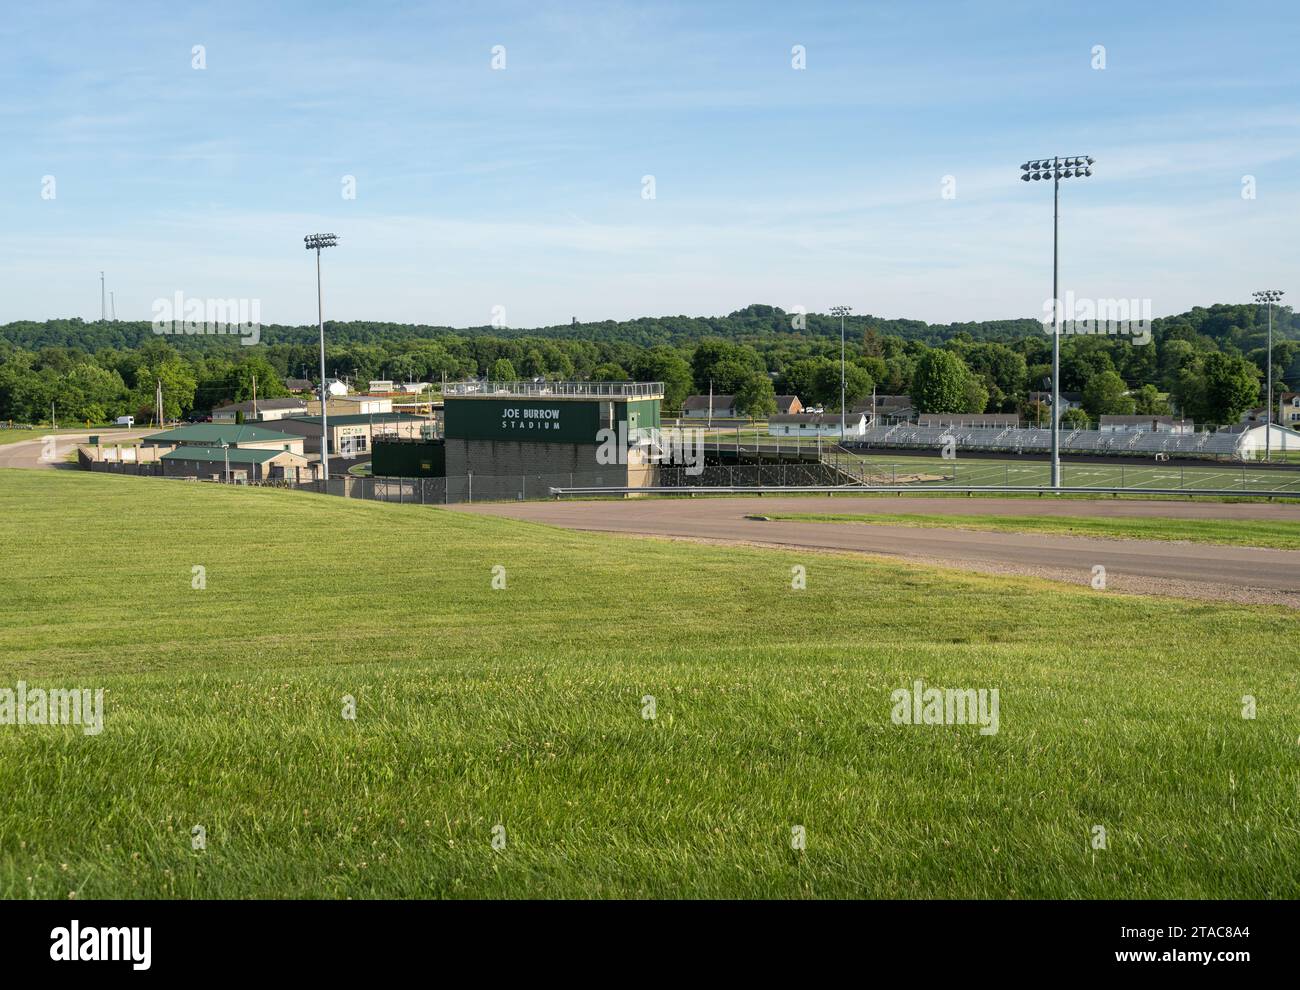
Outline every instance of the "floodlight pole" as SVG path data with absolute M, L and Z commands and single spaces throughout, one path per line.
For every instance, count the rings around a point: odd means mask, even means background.
M 1274 302 L 1280 301 L 1284 291 L 1271 289 L 1258 291 L 1253 293 L 1256 302 L 1265 302 L 1267 306 L 1268 318 L 1267 357 L 1266 362 L 1267 394 L 1266 417 L 1265 425 L 1266 429 L 1266 461 L 1271 462 L 1271 431 L 1273 406 L 1272 355 L 1273 348 L 1272 335 L 1272 320 L 1271 309 Z
M 1060 334 L 1059 321 L 1061 308 L 1058 284 L 1059 278 L 1059 189 L 1060 179 L 1059 158 L 1053 159 L 1054 188 L 1053 255 L 1053 344 L 1052 379 L 1053 394 L 1052 407 L 1051 452 L 1050 484 L 1055 490 L 1061 486 L 1060 474 L 1061 470 L 1059 449 L 1060 413 Z
M 1088 156 L 1066 157 L 1055 156 L 1051 159 L 1042 159 L 1026 163 L 1021 166 L 1023 181 L 1052 178 L 1054 185 L 1053 236 L 1053 320 L 1051 438 L 1051 488 L 1058 489 L 1061 483 L 1060 447 L 1060 370 L 1061 302 L 1059 294 L 1059 186 L 1062 178 L 1091 176 L 1094 159 Z
M 845 440 L 846 422 L 845 398 L 846 394 L 845 347 L 845 318 L 852 308 L 848 306 L 840 305 L 831 308 L 831 312 L 840 316 L 841 320 L 841 443 Z
M 318 291 L 318 318 L 320 359 L 322 435 L 321 440 L 322 460 L 323 492 L 328 495 L 329 462 L 327 412 L 328 389 L 326 379 L 325 339 L 323 325 L 323 301 L 321 281 L 321 249 L 319 244 L 316 249 L 316 260 Z
M 321 250 L 326 247 L 331 247 L 337 245 L 337 236 L 333 234 L 315 234 L 304 237 L 306 249 L 316 251 L 316 260 L 318 291 L 318 316 L 320 351 L 321 448 L 323 485 L 322 492 L 328 495 L 329 461 L 329 441 L 327 411 L 328 391 L 326 380 L 325 338 L 323 323 L 323 301 L 321 283 Z
M 1267 385 L 1266 434 L 1266 462 L 1271 462 L 1271 420 L 1273 408 L 1272 355 L 1273 346 L 1272 337 L 1272 318 L 1271 314 L 1272 298 L 1270 297 L 1267 308 L 1268 316 L 1267 357 L 1266 369 Z

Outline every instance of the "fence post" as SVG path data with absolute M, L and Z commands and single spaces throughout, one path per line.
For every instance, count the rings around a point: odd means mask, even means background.
M 468 503 L 472 505 L 472 472 L 467 472 Z

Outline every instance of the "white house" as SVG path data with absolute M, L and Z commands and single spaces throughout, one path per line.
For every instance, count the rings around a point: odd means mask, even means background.
M 345 395 L 331 398 L 331 407 L 338 406 L 344 409 L 346 414 L 384 414 L 392 412 L 392 398 L 385 396 L 359 395 Z
M 212 409 L 212 423 L 235 423 L 242 412 L 244 421 L 272 421 L 295 415 L 305 415 L 307 411 L 305 403 L 299 398 L 277 398 L 226 404 Z
M 1300 393 L 1292 392 L 1284 392 L 1279 399 L 1279 407 L 1276 422 L 1281 425 L 1293 429 L 1300 429 Z
M 779 414 L 769 417 L 767 431 L 769 436 L 784 437 L 826 437 L 841 438 L 841 422 L 839 413 L 800 413 L 796 414 Z M 865 436 L 867 425 L 867 415 L 860 413 L 848 413 L 845 417 L 844 438 L 849 439 Z
M 1175 419 L 1171 416 L 1159 415 L 1101 415 L 1099 419 L 1099 431 L 1104 432 L 1121 432 L 1125 433 L 1144 432 L 1169 433 L 1179 435 L 1188 435 L 1194 432 L 1194 424 L 1188 420 Z

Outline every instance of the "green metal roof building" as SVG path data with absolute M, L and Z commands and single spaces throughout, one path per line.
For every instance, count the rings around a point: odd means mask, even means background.
M 160 456 L 163 476 L 229 480 L 238 482 L 270 480 L 305 481 L 313 477 L 313 471 L 306 456 L 288 449 L 208 446 L 190 444 L 178 446 Z
M 232 424 L 201 424 L 189 425 L 144 437 L 141 443 L 150 446 L 187 445 L 219 447 L 224 443 L 234 447 L 256 447 L 292 449 L 301 454 L 301 437 L 283 432 L 245 424 Z
M 182 447 L 178 447 L 162 455 L 160 460 L 191 460 L 203 462 L 212 461 L 220 463 L 243 464 L 254 463 L 261 464 L 284 453 L 284 450 L 232 447 L 228 448 L 188 445 Z
M 394 422 L 429 423 L 426 417 L 403 413 L 384 413 L 368 414 L 360 413 L 350 414 L 329 415 L 328 420 L 330 424 L 355 425 L 366 423 L 380 424 Z M 322 416 L 317 415 L 302 415 L 285 418 L 300 422 L 313 424 L 319 428 Z
M 411 439 L 429 435 L 433 422 L 425 417 L 399 413 L 359 413 L 328 416 L 330 453 L 345 460 L 369 456 L 373 437 L 377 435 L 391 435 Z M 277 427 L 296 436 L 303 444 L 304 453 L 319 454 L 321 441 L 321 418 L 318 414 L 288 417 L 275 421 Z

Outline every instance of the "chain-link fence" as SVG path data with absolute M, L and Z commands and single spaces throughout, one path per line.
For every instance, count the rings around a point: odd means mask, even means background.
M 402 503 L 435 505 L 483 501 L 507 501 L 550 498 L 552 488 L 579 487 L 612 487 L 626 485 L 626 469 L 611 468 L 608 472 L 571 472 L 548 474 L 483 475 L 430 478 L 364 477 L 330 478 L 327 494 L 344 497 Z M 263 487 L 293 488 L 319 492 L 323 489 L 319 481 L 298 484 L 272 481 L 256 483 Z
M 657 479 L 646 484 L 661 488 L 767 488 L 825 486 L 909 487 L 921 491 L 952 487 L 1049 486 L 1050 465 L 1038 461 L 1000 462 L 915 459 L 888 463 L 843 458 L 839 461 L 707 465 L 702 468 L 660 466 Z M 441 478 L 350 477 L 330 479 L 328 491 L 330 495 L 411 504 L 454 504 L 481 501 L 512 501 L 550 498 L 552 488 L 623 489 L 627 484 L 625 470 L 612 465 L 608 471 L 502 475 L 475 475 Z M 1062 464 L 1062 486 L 1139 492 L 1145 489 L 1175 490 L 1266 491 L 1300 491 L 1300 470 L 1252 465 L 1207 464 L 1203 466 L 1152 464 L 1123 465 L 1098 462 Z M 297 485 L 287 482 L 258 482 L 266 487 L 293 487 L 320 492 L 319 481 Z

